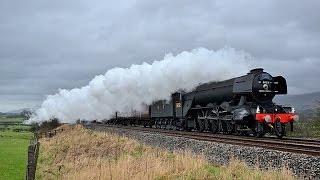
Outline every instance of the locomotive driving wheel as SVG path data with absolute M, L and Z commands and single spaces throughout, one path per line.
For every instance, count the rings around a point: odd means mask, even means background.
M 219 129 L 219 127 L 218 120 L 213 120 L 211 123 L 211 129 L 212 133 L 217 133 Z
M 204 120 L 200 119 L 198 120 L 199 130 L 201 132 L 203 132 L 205 128 L 205 125 Z
M 164 119 L 163 122 L 163 129 L 169 129 L 168 123 L 168 119 Z
M 160 121 L 158 118 L 155 120 L 155 128 L 158 129 L 159 129 L 160 125 L 159 127 Z
M 264 132 L 263 124 L 259 121 L 256 121 L 255 128 L 254 129 L 254 133 L 256 134 L 253 134 L 257 137 L 263 137 L 265 133 Z
M 210 125 L 209 130 L 213 133 L 217 133 L 219 130 L 219 123 L 218 114 L 214 112 L 212 112 L 208 115 L 209 127 Z
M 160 129 L 165 129 L 166 125 L 164 124 L 166 123 L 165 119 L 161 119 L 160 122 Z
M 198 129 L 201 133 L 202 132 L 205 130 L 205 119 L 203 118 L 207 118 L 204 116 L 206 116 L 204 111 L 200 112 L 198 112 L 198 118 L 197 119 Z
M 168 118 L 167 123 L 166 129 L 172 130 L 173 129 L 172 125 L 172 121 L 173 120 L 169 119 Z
M 242 125 L 235 125 L 235 135 L 239 135 L 237 136 L 242 135 L 241 126 Z
M 228 134 L 232 134 L 234 131 L 234 124 L 231 122 L 227 122 L 226 125 L 226 133 Z

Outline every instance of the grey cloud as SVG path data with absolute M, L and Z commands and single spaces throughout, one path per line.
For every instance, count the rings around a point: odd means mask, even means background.
M 320 26 L 318 22 L 320 2 L 315 0 L 302 2 L 297 0 L 291 1 L 230 1 L 169 1 L 165 0 L 157 1 L 128 1 L 124 0 L 115 2 L 97 1 L 93 2 L 85 1 L 45 1 L 33 0 L 27 1 L 5 0 L 0 2 L 0 102 L 11 103 L 6 96 L 17 100 L 12 96 L 22 97 L 31 104 L 38 105 L 45 95 L 55 93 L 60 88 L 71 88 L 84 86 L 96 75 L 103 74 L 109 69 L 115 67 L 127 67 L 134 63 L 150 62 L 161 59 L 165 54 L 170 52 L 176 54 L 182 51 L 200 47 L 211 49 L 219 49 L 225 46 L 229 46 L 250 53 L 255 59 L 255 66 L 261 66 L 273 73 L 286 76 L 289 86 L 289 93 L 301 93 L 318 91 L 320 87 L 316 84 L 319 73 L 314 66 L 319 65 L 320 50 Z M 28 96 L 37 96 L 37 101 L 29 100 Z M 24 107 L 13 103 L 12 107 Z

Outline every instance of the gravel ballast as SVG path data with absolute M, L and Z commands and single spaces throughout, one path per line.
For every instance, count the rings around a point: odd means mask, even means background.
M 187 150 L 196 153 L 205 155 L 207 159 L 216 164 L 225 165 L 229 163 L 230 159 L 238 159 L 244 162 L 249 166 L 254 167 L 258 167 L 262 169 L 266 169 L 270 168 L 277 169 L 284 167 L 288 168 L 296 175 L 302 178 L 320 179 L 320 157 L 292 153 L 255 147 L 251 147 L 204 141 L 195 140 L 187 138 L 170 136 L 162 134 L 141 132 L 128 129 L 123 129 L 114 127 L 102 126 L 87 126 L 87 128 L 97 131 L 114 133 L 134 139 L 145 144 L 169 150 L 177 150 L 182 151 Z

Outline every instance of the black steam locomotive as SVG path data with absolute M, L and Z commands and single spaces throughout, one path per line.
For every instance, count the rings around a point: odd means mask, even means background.
M 182 92 L 177 92 L 172 95 L 171 101 L 168 102 L 164 100 L 156 102 L 149 106 L 148 115 L 143 115 L 132 117 L 117 117 L 111 121 L 118 123 L 120 119 L 122 124 L 130 123 L 131 124 L 142 124 L 146 127 L 151 127 L 181 130 L 194 131 L 231 134 L 247 135 L 252 134 L 257 137 L 261 137 L 268 133 L 274 134 L 280 138 L 286 135 L 286 125 L 290 124 L 293 131 L 293 122 L 300 120 L 292 107 L 283 107 L 272 102 L 273 98 L 278 94 L 287 94 L 287 86 L 285 78 L 281 76 L 274 77 L 259 68 L 251 70 L 247 75 L 220 82 L 211 82 L 200 85 L 193 91 L 188 93 Z

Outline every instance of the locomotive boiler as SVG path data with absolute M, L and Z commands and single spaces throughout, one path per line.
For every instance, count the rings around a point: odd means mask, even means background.
M 266 133 L 274 134 L 280 138 L 286 135 L 286 125 L 290 123 L 292 131 L 294 121 L 298 121 L 299 117 L 294 111 L 294 109 L 289 107 L 283 107 L 272 102 L 275 95 L 283 94 L 287 94 L 287 86 L 285 78 L 281 76 L 272 77 L 269 73 L 264 72 L 262 68 L 252 69 L 247 75 L 223 81 L 217 82 L 211 82 L 200 85 L 193 91 L 188 93 L 182 92 L 177 92 L 172 95 L 171 101 L 168 102 L 164 100 L 153 103 L 149 108 L 150 121 L 145 122 L 145 126 L 160 128 L 176 129 L 189 131 L 194 130 L 202 132 L 207 131 L 214 133 L 222 132 L 228 134 L 242 134 L 244 135 L 253 134 L 258 137 L 262 137 Z

